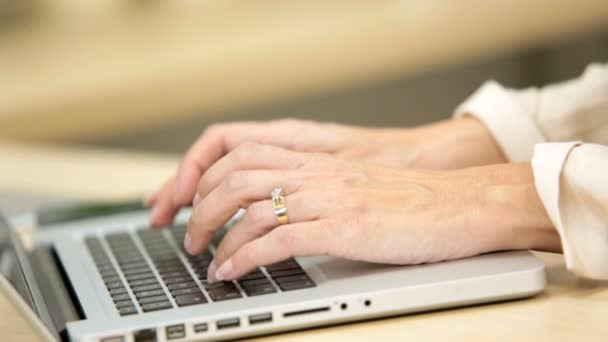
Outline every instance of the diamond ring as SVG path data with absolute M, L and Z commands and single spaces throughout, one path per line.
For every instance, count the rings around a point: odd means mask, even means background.
M 278 220 L 281 225 L 287 224 L 289 223 L 287 209 L 285 202 L 285 195 L 281 187 L 272 190 L 271 195 L 274 212 Z

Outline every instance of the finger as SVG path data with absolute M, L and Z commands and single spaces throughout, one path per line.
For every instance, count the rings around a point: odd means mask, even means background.
M 171 177 L 155 195 L 151 209 L 150 218 L 150 223 L 152 227 L 159 227 L 164 226 L 172 222 L 173 219 L 179 208 L 176 208 L 172 200 L 171 195 L 175 186 L 175 177 Z
M 209 267 L 208 274 L 208 279 L 213 279 L 216 270 L 216 266 L 224 263 L 234 252 L 247 243 L 260 237 L 266 234 L 271 230 L 279 226 L 279 222 L 275 214 L 270 200 L 252 203 L 245 214 L 234 226 L 230 228 L 216 249 L 215 257 Z M 291 224 L 296 223 L 317 220 L 326 208 L 321 201 L 311 201 L 311 193 L 299 192 L 285 198 L 287 208 L 295 208 L 287 213 Z
M 223 225 L 237 210 L 248 207 L 251 203 L 270 198 L 271 191 L 279 185 L 288 196 L 296 192 L 306 180 L 323 176 L 319 173 L 307 172 L 288 172 L 280 170 L 255 170 L 235 172 L 231 174 L 218 186 L 206 196 L 202 198 L 193 210 L 188 227 L 184 247 L 189 253 L 195 255 L 200 253 L 207 248 L 209 242 L 217 229 Z
M 258 170 L 270 169 L 279 170 L 293 170 L 301 167 L 313 158 L 313 154 L 293 151 L 274 146 L 251 143 L 247 143 L 241 145 L 236 149 L 224 157 L 207 170 L 201 179 L 198 188 L 198 192 L 203 198 L 230 174 L 236 171 L 259 169 Z
M 206 130 L 196 142 L 191 147 L 186 153 L 182 162 L 178 168 L 176 180 L 176 187 L 171 195 L 176 205 L 185 205 L 191 202 L 196 191 L 196 185 L 201 176 L 206 169 L 225 154 L 226 150 L 224 138 L 226 133 L 222 130 L 215 128 Z
M 329 149 L 335 149 L 335 143 L 330 143 L 326 137 L 319 137 L 319 124 L 290 119 L 267 122 L 249 122 L 215 125 L 208 128 L 187 152 L 178 170 L 177 177 L 177 187 L 174 194 L 174 201 L 179 205 L 185 205 L 191 202 L 195 192 L 194 187 L 204 172 L 224 155 L 228 153 L 244 143 L 248 142 L 273 145 L 300 151 L 325 151 Z
M 215 276 L 216 280 L 235 280 L 259 267 L 268 265 L 297 256 L 319 255 L 330 254 L 333 242 L 331 234 L 327 234 L 328 220 L 319 220 L 285 225 L 278 227 L 267 234 L 242 246 L 221 265 L 216 272 Z

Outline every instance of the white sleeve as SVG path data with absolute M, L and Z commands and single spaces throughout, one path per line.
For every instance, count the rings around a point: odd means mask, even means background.
M 508 89 L 493 81 L 488 81 L 468 99 L 456 109 L 455 116 L 472 115 L 484 123 L 493 134 L 508 160 L 515 162 L 530 161 L 535 143 L 546 142 L 556 142 L 577 140 L 602 144 L 608 144 L 608 64 L 594 64 L 587 67 L 583 75 L 576 79 L 540 88 L 530 88 L 522 90 Z
M 567 265 L 570 270 L 582 276 L 600 279 L 608 279 L 608 172 L 608 147 L 598 144 L 608 145 L 608 65 L 590 65 L 581 77 L 570 81 L 545 87 L 520 90 L 507 89 L 492 81 L 486 83 L 456 110 L 455 116 L 473 115 L 486 125 L 492 133 L 509 161 L 518 162 L 531 160 L 538 193 L 553 223 L 560 235 Z M 597 144 L 585 144 L 564 141 L 583 141 Z
M 563 143 L 536 144 L 532 165 L 537 190 L 546 209 L 560 236 L 568 269 L 584 277 L 608 280 L 608 174 L 608 147 L 595 144 Z

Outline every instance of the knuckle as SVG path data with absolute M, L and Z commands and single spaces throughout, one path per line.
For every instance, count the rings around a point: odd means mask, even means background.
M 242 164 L 247 162 L 256 156 L 260 149 L 261 145 L 257 143 L 251 142 L 244 142 L 234 149 L 235 150 L 231 153 L 231 157 L 235 159 L 238 164 Z
M 264 202 L 256 202 L 249 206 L 246 213 L 247 219 L 248 224 L 256 227 L 262 225 L 266 221 L 267 215 L 267 211 L 269 211 L 272 209 L 270 207 L 266 207 Z
M 221 124 L 212 124 L 208 126 L 207 126 L 202 135 L 203 136 L 210 136 L 219 134 L 222 129 L 225 126 Z
M 255 142 L 248 141 L 239 145 L 237 149 L 243 153 L 249 153 L 257 151 L 260 147 L 261 146 L 260 144 Z
M 229 192 L 237 192 L 243 189 L 247 185 L 248 181 L 248 176 L 246 172 L 240 171 L 234 171 L 229 174 L 224 181 L 224 185 L 225 189 Z

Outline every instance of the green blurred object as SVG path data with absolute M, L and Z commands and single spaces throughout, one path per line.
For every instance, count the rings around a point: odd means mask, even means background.
M 140 198 L 121 202 L 91 202 L 72 204 L 43 208 L 37 212 L 37 218 L 39 226 L 43 226 L 77 220 L 81 219 L 99 217 L 133 211 L 137 211 L 146 209 Z

